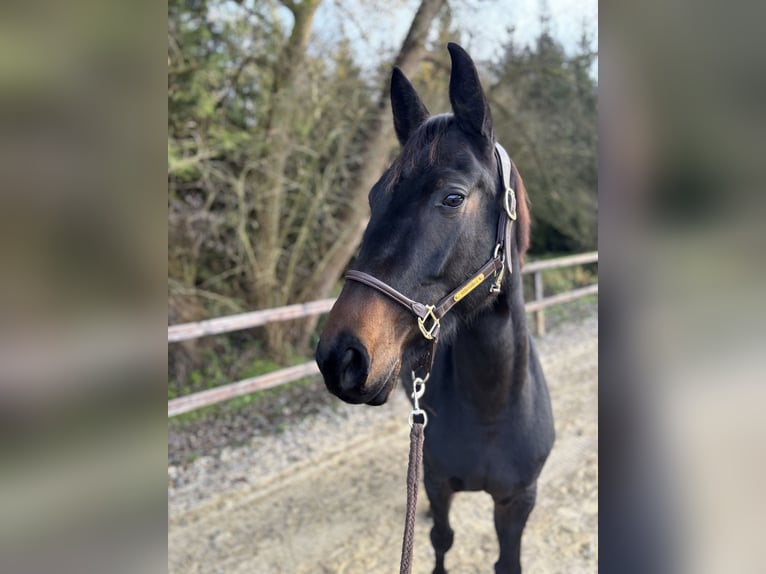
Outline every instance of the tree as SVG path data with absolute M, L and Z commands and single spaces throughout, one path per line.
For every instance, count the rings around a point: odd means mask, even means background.
M 533 47 L 523 48 L 514 43 L 512 33 L 503 58 L 493 69 L 494 81 L 490 94 L 498 137 L 504 144 L 521 170 L 533 207 L 534 220 L 531 248 L 533 252 L 579 251 L 596 248 L 597 192 L 597 87 L 589 72 L 596 55 L 590 51 L 588 38 L 584 33 L 577 53 L 569 56 L 545 27 Z

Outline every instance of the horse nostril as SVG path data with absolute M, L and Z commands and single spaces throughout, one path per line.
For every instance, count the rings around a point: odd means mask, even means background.
M 355 348 L 348 347 L 345 352 L 341 359 L 340 368 L 341 371 L 345 371 L 346 368 L 351 365 L 355 358 L 358 357 L 359 353 Z
M 367 378 L 369 366 L 369 361 L 366 349 L 360 345 L 352 344 L 344 351 L 339 365 L 340 381 L 340 386 L 342 390 L 347 391 L 357 389 L 363 385 Z
M 353 403 L 360 402 L 364 395 L 364 387 L 368 377 L 371 363 L 370 357 L 366 348 L 355 336 L 348 334 L 342 334 L 337 336 L 319 340 L 315 356 L 318 365 L 328 390 L 343 400 Z

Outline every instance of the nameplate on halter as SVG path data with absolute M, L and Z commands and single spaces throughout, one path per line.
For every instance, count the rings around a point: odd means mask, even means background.
M 483 273 L 481 273 L 475 277 L 467 284 L 456 293 L 453 298 L 455 302 L 458 302 L 484 281 L 485 277 Z

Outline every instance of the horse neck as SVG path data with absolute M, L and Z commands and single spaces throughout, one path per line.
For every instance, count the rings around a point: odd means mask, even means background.
M 460 381 L 460 388 L 465 390 L 472 401 L 477 401 L 482 412 L 490 413 L 518 398 L 527 380 L 529 342 L 519 260 L 514 245 L 513 258 L 513 273 L 506 272 L 501 292 L 492 303 L 460 326 L 452 345 L 455 371 Z

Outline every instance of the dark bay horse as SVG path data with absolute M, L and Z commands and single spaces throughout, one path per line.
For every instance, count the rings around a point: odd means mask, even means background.
M 370 192 L 371 217 L 354 268 L 329 316 L 316 351 L 316 359 L 328 389 L 346 402 L 382 405 L 391 394 L 404 364 L 404 374 L 425 355 L 428 359 L 438 337 L 428 388 L 421 402 L 428 415 L 424 451 L 424 481 L 433 517 L 431 539 L 436 555 L 435 573 L 444 573 L 444 557 L 454 541 L 448 513 L 454 492 L 486 490 L 494 499 L 494 520 L 500 547 L 495 573 L 519 573 L 521 534 L 535 502 L 537 478 L 554 442 L 553 421 L 546 382 L 526 323 L 520 267 L 528 243 L 529 221 L 524 185 L 517 170 L 495 139 L 489 107 L 472 60 L 461 47 L 449 44 L 452 66 L 449 93 L 453 114 L 431 116 L 403 72 L 394 68 L 390 86 L 395 132 L 404 149 Z M 438 303 L 431 307 L 416 302 Z

